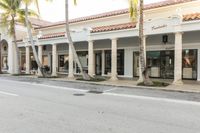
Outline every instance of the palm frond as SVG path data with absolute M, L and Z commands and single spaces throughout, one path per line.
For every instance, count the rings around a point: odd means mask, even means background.
M 136 21 L 138 16 L 138 6 L 139 0 L 129 0 L 129 14 L 132 21 Z

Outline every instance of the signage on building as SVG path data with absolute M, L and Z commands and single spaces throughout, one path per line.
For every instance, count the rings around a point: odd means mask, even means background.
M 152 30 L 156 30 L 164 28 L 168 27 L 167 26 L 167 24 L 163 24 L 163 25 L 156 26 L 152 26 Z

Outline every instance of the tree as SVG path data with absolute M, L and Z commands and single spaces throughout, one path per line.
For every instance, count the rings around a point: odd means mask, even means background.
M 68 9 L 69 5 L 68 0 L 65 0 L 65 16 L 66 26 L 66 30 L 67 38 L 69 42 L 69 47 L 71 47 L 73 54 L 73 58 L 74 56 L 75 61 L 78 65 L 78 66 L 80 69 L 81 73 L 83 77 L 83 79 L 88 80 L 90 80 L 90 76 L 86 73 L 83 71 L 83 68 L 81 63 L 79 59 L 75 49 L 74 46 L 70 33 L 69 24 L 69 7 Z M 73 1 L 76 6 L 76 0 Z
M 20 74 L 20 60 L 19 49 L 17 45 L 16 30 L 16 24 L 17 22 L 24 23 L 25 14 L 25 10 L 20 8 L 22 3 L 21 0 L 0 0 L 0 9 L 4 12 L 1 14 L 1 18 L 2 24 L 8 28 L 8 33 L 12 36 L 14 45 L 16 62 L 15 65 L 16 65 L 15 68 L 16 68 L 14 72 L 16 74 Z M 28 10 L 28 16 L 35 16 L 36 14 L 36 13 L 30 10 Z
M 29 9 L 28 10 L 29 4 L 30 6 L 33 2 L 36 6 L 39 14 L 40 15 L 39 5 L 38 0 L 21 0 L 24 2 L 25 6 L 25 21 L 27 29 L 27 32 L 29 37 L 29 41 L 30 41 L 33 52 L 34 57 L 38 66 L 38 68 L 42 74 L 43 77 L 45 77 L 44 71 L 43 70 L 43 66 L 38 57 L 38 54 L 36 50 L 34 42 L 32 33 L 29 19 L 28 11 Z M 45 0 L 48 1 L 52 1 L 50 0 Z
M 138 12 L 137 12 L 139 9 L 139 22 L 138 20 L 139 26 L 139 41 L 140 39 L 139 44 L 139 59 L 140 67 L 142 75 L 142 79 L 141 83 L 142 82 L 146 85 L 152 85 L 153 83 L 150 79 L 148 73 L 148 68 L 145 55 L 147 54 L 145 54 L 146 52 L 145 47 L 146 43 L 145 45 L 144 34 L 144 15 L 143 11 L 144 7 L 144 1 L 142 0 L 129 0 L 129 7 L 130 5 L 129 10 L 131 19 L 133 22 L 137 21 L 138 16 Z

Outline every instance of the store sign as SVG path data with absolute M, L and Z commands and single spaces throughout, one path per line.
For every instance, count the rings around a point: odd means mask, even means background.
M 164 28 L 168 27 L 167 26 L 167 24 L 163 24 L 163 25 L 156 26 L 152 26 L 152 30 L 156 30 Z

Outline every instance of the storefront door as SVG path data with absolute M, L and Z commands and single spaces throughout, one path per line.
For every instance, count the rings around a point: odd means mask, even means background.
M 161 51 L 161 56 L 160 60 L 161 58 L 161 63 L 160 67 L 161 71 L 161 78 L 174 78 L 174 51 Z
M 95 69 L 96 75 L 101 75 L 102 74 L 102 70 L 101 72 L 102 68 L 102 58 L 101 60 L 102 57 L 101 52 L 99 52 L 95 54 Z

